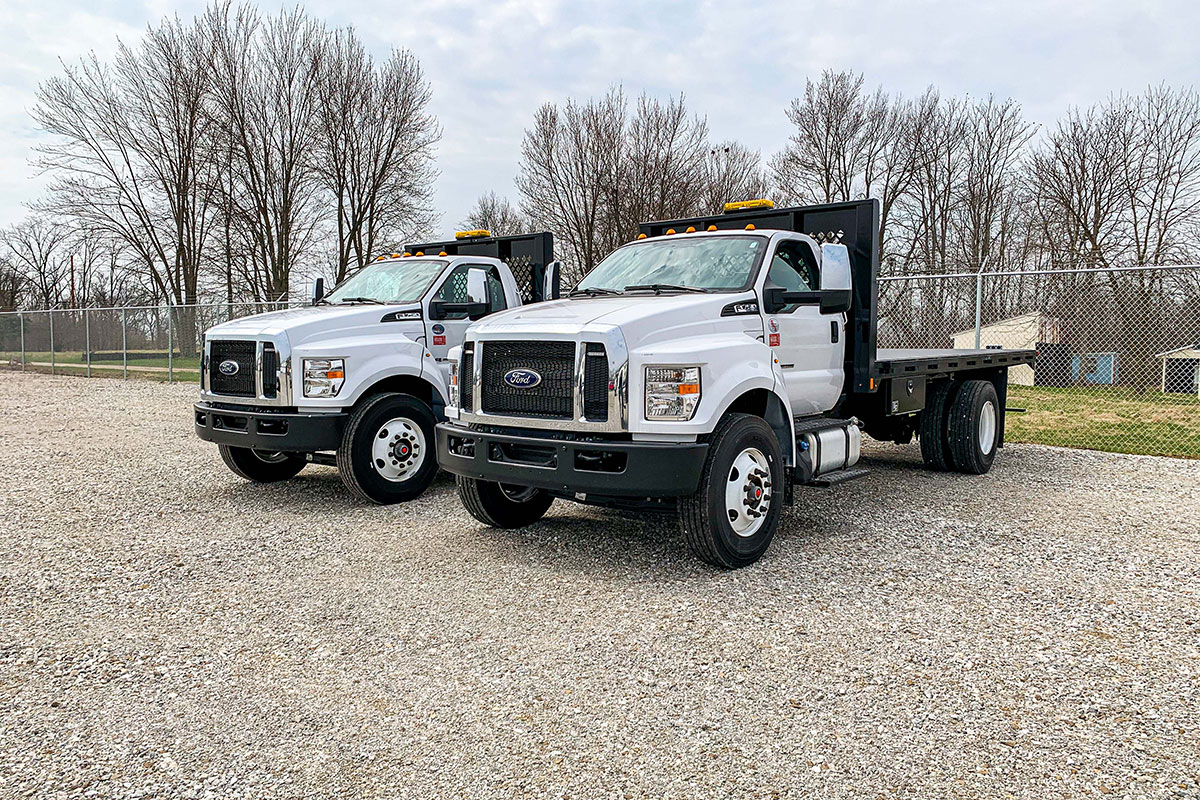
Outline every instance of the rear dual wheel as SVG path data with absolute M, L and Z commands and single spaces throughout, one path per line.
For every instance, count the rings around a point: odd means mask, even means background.
M 990 381 L 971 380 L 963 382 L 945 381 L 932 386 L 920 424 L 920 442 L 923 459 L 928 467 L 938 470 L 952 470 L 969 474 L 984 474 L 991 468 L 999 442 L 1000 411 L 998 397 L 994 386 Z

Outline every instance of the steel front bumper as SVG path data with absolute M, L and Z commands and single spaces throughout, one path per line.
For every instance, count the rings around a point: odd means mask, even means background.
M 329 414 L 311 414 L 252 411 L 200 402 L 194 405 L 195 432 L 201 439 L 219 444 L 276 452 L 311 452 L 336 450 L 340 446 L 343 432 L 348 415 L 343 413 Z
M 519 434 L 483 432 L 443 422 L 436 427 L 439 466 L 453 474 L 496 482 L 541 488 L 563 493 L 618 497 L 653 498 L 686 496 L 696 492 L 709 445 L 701 442 L 669 443 L 621 441 L 577 441 Z

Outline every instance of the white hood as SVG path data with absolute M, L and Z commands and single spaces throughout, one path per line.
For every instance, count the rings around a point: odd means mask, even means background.
M 207 329 L 206 336 L 221 338 L 286 336 L 293 346 L 302 345 L 306 340 L 318 336 L 325 340 L 346 331 L 355 330 L 366 333 L 379 324 L 384 315 L 398 311 L 420 311 L 417 304 L 391 305 L 357 304 L 343 306 L 331 304 L 293 308 L 236 319 Z M 410 323 L 402 328 L 396 323 L 388 323 L 398 332 L 408 329 Z
M 573 298 L 531 305 L 492 315 L 472 326 L 471 332 L 488 337 L 511 335 L 524 337 L 542 334 L 572 335 L 588 330 L 619 328 L 629 349 L 635 349 L 651 339 L 658 341 L 713 332 L 722 324 L 721 310 L 728 304 L 754 298 L 750 292 L 716 294 L 636 295 Z M 743 325 L 761 325 L 757 317 L 741 317 L 738 323 Z

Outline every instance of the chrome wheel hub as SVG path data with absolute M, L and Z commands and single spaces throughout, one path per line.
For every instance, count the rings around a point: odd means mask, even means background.
M 769 460 L 761 450 L 751 447 L 744 450 L 735 458 L 727 479 L 725 493 L 727 518 L 734 532 L 740 536 L 747 537 L 756 533 L 763 525 L 770 507 L 772 495 L 772 486 Z
M 408 417 L 398 417 L 387 421 L 378 431 L 372 443 L 372 461 L 376 472 L 389 481 L 400 482 L 407 480 L 422 466 L 425 457 L 426 443 L 422 429 Z

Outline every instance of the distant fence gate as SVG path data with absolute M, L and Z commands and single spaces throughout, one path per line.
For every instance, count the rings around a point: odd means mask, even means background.
M 1134 453 L 1200 458 L 1200 265 L 886 276 L 880 281 L 879 340 L 880 347 L 929 348 L 1012 347 L 1038 350 L 1036 364 L 1013 369 L 1011 386 L 1008 440 Z M 288 307 L 288 303 L 248 303 L 73 309 L 0 313 L 0 367 L 56 373 L 197 380 L 199 372 L 199 349 L 203 330 L 230 319 Z

